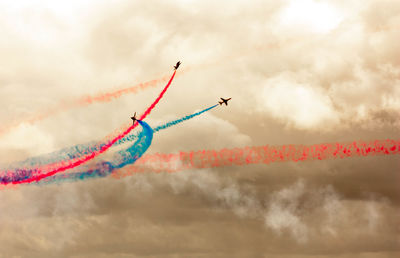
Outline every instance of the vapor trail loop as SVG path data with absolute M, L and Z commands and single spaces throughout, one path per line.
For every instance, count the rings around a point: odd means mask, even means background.
M 153 138 L 153 131 L 151 127 L 144 121 L 138 120 L 138 122 L 142 127 L 143 129 L 137 137 L 137 139 L 131 146 L 124 150 L 117 152 L 112 158 L 111 162 L 103 161 L 96 164 L 94 168 L 86 167 L 82 168 L 83 172 L 67 173 L 52 176 L 48 177 L 43 180 L 38 182 L 38 184 L 59 183 L 67 181 L 75 181 L 82 180 L 90 178 L 94 178 L 105 177 L 112 173 L 114 170 L 119 169 L 129 164 L 132 164 L 143 155 L 150 146 Z
M 55 152 L 34 157 L 12 164 L 9 170 L 17 169 L 22 167 L 32 169 L 38 166 L 42 166 L 50 163 L 54 163 L 79 158 L 92 152 L 99 151 L 101 147 L 104 143 L 100 143 L 96 141 L 88 142 L 89 143 L 80 144 L 72 146 L 56 151 Z M 200 111 L 166 123 L 157 127 L 153 128 L 154 132 L 157 132 L 161 130 L 166 129 L 172 126 L 193 118 L 202 114 L 218 106 L 218 104 L 207 108 Z M 138 135 L 131 133 L 114 143 L 113 147 L 114 146 L 137 140 Z
M 127 149 L 131 153 L 135 151 L 138 153 L 130 155 L 138 158 L 122 163 L 124 166 L 119 165 L 119 163 L 101 162 L 97 164 L 95 168 L 82 169 L 86 172 L 67 173 L 60 175 L 56 175 L 49 177 L 44 180 L 39 181 L 49 183 L 54 182 L 58 183 L 64 181 L 74 181 L 81 180 L 87 178 L 104 177 L 112 173 L 117 168 L 121 168 L 126 165 L 134 163 L 137 159 L 141 157 L 151 144 L 151 141 L 144 147 L 140 147 L 141 142 L 143 142 L 143 135 L 148 136 L 144 139 L 150 139 L 150 135 L 147 131 L 149 127 L 152 132 L 151 137 L 152 138 L 154 133 L 195 117 L 214 108 L 218 106 L 218 104 L 197 112 L 169 122 L 152 129 L 145 123 L 144 131 L 137 135 L 129 135 L 122 139 L 116 142 L 115 145 L 121 144 L 136 139 L 135 144 Z M 113 160 L 119 160 L 118 156 L 113 158 Z M 124 151 L 120 151 L 121 155 L 123 155 Z

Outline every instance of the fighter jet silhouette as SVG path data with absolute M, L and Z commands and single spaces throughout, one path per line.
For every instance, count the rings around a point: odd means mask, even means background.
M 135 112 L 133 117 L 130 118 L 133 120 L 133 125 L 136 120 L 137 120 L 136 117 L 136 112 Z
M 232 99 L 230 98 L 226 99 L 222 98 L 219 98 L 223 101 L 219 101 L 219 103 L 220 105 L 225 104 L 227 106 L 228 105 L 228 101 Z
M 179 60 L 174 67 L 174 70 L 177 70 L 181 63 Z

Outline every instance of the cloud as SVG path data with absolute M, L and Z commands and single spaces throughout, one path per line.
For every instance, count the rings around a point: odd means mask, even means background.
M 329 98 L 329 97 L 309 85 L 300 83 L 287 76 L 282 75 L 277 77 L 269 79 L 265 85 L 259 100 L 260 104 L 266 108 L 266 111 L 271 113 L 276 118 L 281 120 L 286 119 L 288 123 L 301 128 L 312 129 L 320 129 L 323 125 L 327 127 L 338 122 L 337 115 Z
M 48 136 L 42 131 L 37 126 L 23 123 L 16 128 L 9 134 L 2 138 L 0 150 L 4 155 L 1 160 L 1 163 L 6 163 L 35 155 L 43 154 L 48 152 L 54 150 L 54 143 L 53 138 Z M 20 154 L 15 156 L 11 153 L 6 153 L 10 149 L 14 149 L 16 154 Z
M 301 0 L 299 1 L 289 1 L 288 5 L 284 8 L 280 14 L 280 22 L 284 27 L 294 29 L 307 29 L 317 33 L 325 33 L 329 32 L 337 27 L 343 18 L 341 14 L 338 9 L 326 2 L 322 2 L 310 0 Z
M 255 145 L 310 144 L 326 142 L 398 138 L 400 98 L 400 58 L 398 45 L 399 3 L 391 0 L 311 1 L 156 1 L 136 2 L 120 0 L 115 1 L 76 1 L 66 4 L 62 1 L 1 1 L 0 6 L 0 101 L 0 124 L 6 125 L 42 110 L 46 112 L 61 103 L 86 94 L 94 94 L 153 79 L 170 72 L 174 63 L 181 59 L 183 68 L 191 68 L 175 77 L 173 85 L 147 121 L 153 126 L 216 103 L 219 97 L 232 97 L 228 107 L 215 108 L 212 112 L 155 135 L 150 152 L 170 152 Z M 234 167 L 227 167 L 170 174 L 136 174 L 120 180 L 109 178 L 42 187 L 26 186 L 0 190 L 0 244 L 2 256 L 43 257 L 258 257 L 262 256 L 275 257 L 397 257 L 399 253 L 399 216 L 398 157 L 392 156 Z M 1 136 L 1 164 L 72 145 L 102 138 L 126 122 L 134 111 L 140 113 L 161 90 L 159 86 L 107 103 L 99 103 L 61 113 L 34 124 L 22 124 L 9 134 Z
M 297 206 L 299 205 L 298 202 L 299 197 L 303 194 L 304 190 L 304 184 L 302 181 L 298 181 L 292 188 L 288 188 L 281 190 L 273 195 L 269 204 L 268 210 L 265 216 L 265 224 L 276 232 L 281 233 L 283 229 L 288 229 L 293 237 L 299 242 L 302 243 L 306 242 L 308 240 L 307 231 L 307 227 L 296 214 Z
M 181 194 L 188 191 L 194 191 L 195 193 L 208 198 L 219 206 L 231 210 L 240 217 L 247 218 L 251 218 L 258 217 L 262 209 L 261 205 L 252 192 L 251 189 L 242 189 L 233 181 L 228 178 L 224 179 L 214 174 L 211 171 L 203 170 L 185 173 L 178 173 L 166 176 L 165 178 L 175 194 Z

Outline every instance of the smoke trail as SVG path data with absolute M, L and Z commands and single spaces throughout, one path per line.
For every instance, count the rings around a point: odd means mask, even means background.
M 101 143 L 97 141 L 92 141 L 84 144 L 78 144 L 73 146 L 67 147 L 57 151 L 51 153 L 40 155 L 35 157 L 31 157 L 25 160 L 13 163 L 7 167 L 7 170 L 11 170 L 23 167 L 23 168 L 28 169 L 32 169 L 38 166 L 43 166 L 47 164 L 59 162 L 78 158 L 84 155 L 87 155 L 92 152 L 99 150 L 101 146 L 106 143 Z M 134 136 L 137 137 L 137 135 Z
M 180 123 L 184 121 L 192 118 L 210 110 L 218 106 L 218 104 L 215 105 L 210 107 L 196 113 L 189 115 L 186 116 L 180 119 L 175 120 L 167 123 L 163 125 L 161 125 L 153 129 L 155 133 L 159 131 L 167 128 Z
M 354 157 L 361 157 L 381 155 L 391 155 L 400 154 L 400 140 L 388 140 L 363 141 L 359 141 L 340 143 L 327 143 L 311 145 L 300 145 L 262 146 L 214 150 L 206 150 L 186 152 L 181 152 L 178 154 L 146 154 L 126 171 L 118 171 L 114 176 L 119 178 L 139 172 L 176 172 L 184 170 L 228 166 L 258 164 L 268 164 L 276 162 L 286 162 L 290 161 L 294 162 Z M 175 124 L 173 121 L 157 127 L 153 131 L 157 128 L 167 128 L 166 125 Z M 178 119 L 174 121 L 183 121 L 183 119 Z M 191 115 L 185 117 L 190 117 Z
M 45 179 L 45 182 L 50 182 L 54 181 L 58 182 L 63 181 L 72 181 L 85 178 L 92 177 L 104 177 L 110 174 L 116 168 L 115 164 L 113 167 L 109 162 L 103 162 L 99 164 L 95 169 L 91 169 L 85 172 L 71 173 L 60 175 L 56 175 Z M 210 110 L 218 106 L 219 104 L 212 106 L 203 110 L 169 122 L 152 129 L 152 133 L 154 133 L 164 129 L 169 128 L 169 127 L 190 119 Z M 142 139 L 143 135 L 143 131 L 138 135 L 130 135 L 122 139 L 115 143 L 115 145 L 121 144 L 131 140 L 137 139 L 134 145 Z M 145 148 L 138 149 L 141 154 L 137 157 L 140 158 L 147 149 L 149 147 Z M 135 150 L 135 145 L 127 149 Z M 133 163 L 138 159 L 136 159 L 128 163 Z
M 92 152 L 98 151 L 102 145 L 96 141 L 95 141 L 83 144 L 80 144 L 62 149 L 58 151 L 48 154 L 41 155 L 36 157 L 30 158 L 26 160 L 15 163 L 11 167 L 7 168 L 10 170 L 22 167 L 28 168 L 27 167 L 33 168 L 35 166 L 45 165 L 45 164 L 58 162 L 58 161 L 74 159 L 81 157 L 82 155 L 86 155 Z M 156 127 L 152 129 L 155 132 L 162 130 L 190 119 L 200 115 L 218 106 L 219 104 L 212 106 L 195 113 L 191 114 Z M 138 135 L 132 133 L 115 142 L 114 146 L 122 144 L 128 142 L 137 140 Z
M 0 136 L 8 132 L 22 123 L 27 123 L 32 124 L 40 121 L 50 116 L 67 110 L 73 108 L 79 107 L 83 107 L 89 105 L 93 103 L 104 102 L 109 102 L 127 94 L 133 94 L 148 88 L 153 87 L 162 82 L 167 82 L 169 77 L 170 76 L 165 75 L 160 78 L 155 79 L 141 83 L 132 86 L 109 92 L 102 93 L 94 95 L 87 95 L 75 100 L 61 103 L 54 107 L 50 108 L 45 111 L 40 111 L 34 114 L 27 117 L 25 116 L 23 120 L 13 122 L 0 128 Z
M 183 117 L 166 123 L 162 125 L 158 126 L 154 128 L 153 129 L 154 132 L 158 132 L 158 131 L 166 129 L 172 126 L 193 118 L 202 114 L 218 106 L 218 104 L 215 105 L 200 111 Z M 120 144 L 125 143 L 125 142 L 134 140 L 137 136 L 135 135 L 129 135 L 124 138 L 118 141 L 116 144 Z
M 90 160 L 109 149 L 114 143 L 128 135 L 130 131 L 136 127 L 138 123 L 135 123 L 110 141 L 104 144 L 99 146 L 99 150 L 91 153 L 79 159 L 73 160 L 71 162 L 67 162 L 63 161 L 55 164 L 50 164 L 43 168 L 27 169 L 17 169 L 14 171 L 6 171 L 0 179 L 1 184 L 8 184 L 10 183 L 15 184 L 28 183 L 41 180 L 46 177 L 51 176 L 55 174 L 78 166 L 85 163 Z M 143 120 L 146 116 L 150 114 L 152 110 L 158 103 L 161 99 L 169 87 L 176 73 L 175 70 L 169 81 L 157 98 L 150 106 L 141 116 L 138 120 Z
M 54 182 L 58 183 L 66 181 L 73 181 L 82 180 L 90 178 L 94 178 L 105 177 L 112 173 L 115 169 L 119 169 L 129 164 L 131 164 L 141 157 L 150 146 L 153 138 L 153 130 L 146 122 L 138 120 L 143 129 L 139 134 L 136 141 L 132 145 L 126 149 L 118 152 L 114 155 L 111 162 L 103 161 L 96 164 L 94 168 L 81 168 L 85 172 L 66 173 L 59 175 L 54 175 L 46 178 L 36 183 L 40 184 L 46 184 Z
M 188 169 L 195 169 L 228 166 L 237 166 L 255 164 L 269 164 L 277 162 L 292 162 L 320 160 L 355 157 L 362 157 L 382 155 L 391 155 L 400 154 L 400 139 L 386 139 L 388 140 L 358 141 L 339 143 L 326 143 L 311 145 L 305 145 L 257 146 L 240 148 L 213 150 L 203 150 L 170 154 L 146 154 L 127 171 L 118 174 L 119 177 L 123 176 L 132 175 L 133 173 L 150 171 L 157 172 L 175 172 Z

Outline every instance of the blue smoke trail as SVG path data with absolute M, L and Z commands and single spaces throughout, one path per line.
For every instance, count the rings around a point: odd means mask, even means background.
M 218 106 L 218 104 L 215 105 L 210 107 L 203 110 L 190 115 L 188 115 L 180 119 L 179 119 L 172 121 L 169 122 L 163 125 L 161 125 L 153 129 L 154 132 L 158 132 L 159 131 L 167 128 L 174 125 L 178 124 L 182 122 L 190 119 L 201 114 L 210 110 Z
M 94 151 L 98 151 L 102 145 L 95 141 L 88 143 L 84 144 L 80 144 L 70 147 L 48 154 L 43 155 L 36 157 L 31 158 L 14 164 L 7 169 L 14 170 L 13 178 L 17 177 L 21 179 L 28 178 L 35 167 L 64 160 L 68 160 L 78 158 L 84 155 L 86 155 Z M 218 106 L 217 104 L 203 110 L 169 122 L 165 124 L 158 126 L 152 130 L 153 132 L 157 132 L 197 116 L 214 108 Z M 139 136 L 136 134 L 130 134 L 125 137 L 121 139 L 114 144 L 115 146 L 117 145 L 136 140 Z M 101 166 L 104 170 L 108 170 L 109 163 L 105 163 L 103 164 L 98 164 L 99 168 L 94 170 L 101 171 Z M 2 175 L 0 181 L 9 180 L 10 175 Z
M 24 167 L 27 168 L 32 168 L 36 166 L 44 165 L 57 162 L 64 160 L 68 160 L 78 158 L 84 155 L 86 155 L 94 151 L 98 151 L 103 144 L 99 144 L 96 140 L 88 143 L 76 145 L 62 149 L 61 150 L 31 158 L 12 164 L 8 169 L 16 169 Z M 214 108 L 218 106 L 218 104 L 215 105 L 198 112 L 191 114 L 179 119 L 171 121 L 163 125 L 158 126 L 152 130 L 155 132 L 157 132 L 197 116 Z M 137 139 L 138 135 L 134 133 L 132 133 L 121 139 L 114 144 L 116 146 L 124 143 L 133 141 Z
M 91 168 L 83 172 L 66 173 L 59 175 L 55 175 L 38 182 L 37 184 L 43 184 L 55 182 L 58 183 L 65 182 L 69 182 L 91 178 L 105 177 L 112 173 L 114 170 L 119 169 L 129 164 L 131 164 L 141 157 L 150 146 L 153 138 L 153 130 L 145 121 L 137 120 L 143 129 L 137 137 L 137 139 L 131 146 L 124 150 L 118 151 L 113 157 L 111 162 L 106 161 L 102 161 L 96 164 L 95 168 Z
M 57 151 L 51 153 L 45 154 L 38 156 L 29 158 L 25 160 L 16 162 L 3 167 L 5 167 L 0 170 L 16 170 L 20 169 L 27 170 L 40 166 L 58 162 L 65 161 L 72 159 L 82 157 L 80 156 L 86 155 L 94 151 L 98 151 L 101 147 L 96 141 L 93 141 L 88 143 L 75 145 L 76 146 L 67 147 Z
M 169 122 L 151 129 L 147 123 L 141 121 L 141 124 L 144 130 L 138 135 L 129 135 L 117 142 L 116 144 L 120 144 L 137 139 L 135 143 L 130 147 L 123 151 L 121 151 L 113 158 L 114 162 L 107 162 L 103 161 L 98 163 L 95 168 L 90 169 L 84 172 L 68 173 L 60 175 L 56 175 L 42 181 L 49 183 L 53 182 L 74 181 L 90 178 L 105 177 L 112 173 L 114 170 L 133 163 L 142 156 L 151 144 L 153 133 L 173 126 L 197 116 L 218 106 L 218 104 L 203 110 Z M 150 129 L 151 135 L 149 132 Z
M 182 118 L 171 121 L 159 126 L 153 128 L 154 133 L 159 131 L 180 123 L 195 117 L 200 115 L 218 106 L 218 104 L 215 105 L 198 112 L 182 117 Z M 125 142 L 134 140 L 137 136 L 133 134 L 132 134 L 123 138 L 116 143 L 119 144 L 125 143 Z

